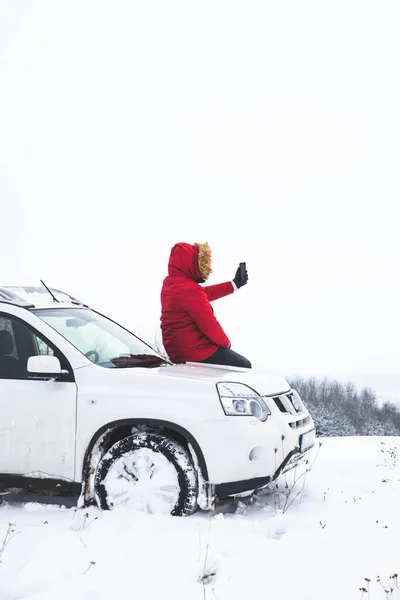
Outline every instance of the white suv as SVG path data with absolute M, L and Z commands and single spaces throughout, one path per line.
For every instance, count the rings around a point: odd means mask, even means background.
M 304 459 L 316 441 L 313 420 L 298 395 L 284 379 L 247 369 L 201 364 L 172 364 L 127 330 L 67 294 L 46 288 L 4 288 L 0 290 L 0 493 L 17 491 L 46 494 L 75 495 L 80 505 L 96 504 L 102 508 L 110 508 L 123 503 L 140 510 L 185 515 L 193 513 L 197 507 L 210 508 L 215 498 L 239 494 L 261 488 Z

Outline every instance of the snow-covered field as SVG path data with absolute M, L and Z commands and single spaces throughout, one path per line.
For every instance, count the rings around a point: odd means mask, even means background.
M 95 509 L 82 510 L 30 503 L 23 506 L 4 504 L 0 509 L 0 600 L 71 600 L 149 599 L 160 600 L 245 600 L 252 598 L 279 600 L 371 600 L 400 599 L 400 588 L 396 574 L 400 569 L 400 438 L 330 438 L 323 441 L 310 462 L 311 469 L 304 474 L 292 472 L 280 481 L 279 492 L 272 490 L 255 498 L 225 502 L 212 513 L 199 513 L 189 518 L 178 518 L 127 512 L 122 509 L 102 513 Z

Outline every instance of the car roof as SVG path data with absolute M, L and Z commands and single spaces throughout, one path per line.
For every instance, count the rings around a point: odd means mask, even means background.
M 67 293 L 61 291 L 53 288 L 26 286 L 2 286 L 0 289 L 0 303 L 12 304 L 26 309 L 39 308 L 57 308 L 60 304 L 64 307 L 68 306 L 73 307 L 78 306 L 88 308 L 88 306 Z

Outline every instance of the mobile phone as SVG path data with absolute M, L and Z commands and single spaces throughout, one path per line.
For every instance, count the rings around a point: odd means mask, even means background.
M 241 280 L 243 280 L 245 279 L 246 267 L 246 262 L 242 262 L 239 264 L 240 270 L 240 274 Z

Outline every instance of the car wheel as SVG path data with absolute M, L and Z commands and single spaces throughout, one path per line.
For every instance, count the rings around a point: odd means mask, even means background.
M 178 443 L 159 434 L 151 433 L 138 433 L 123 439 L 113 445 L 102 458 L 99 463 L 95 477 L 95 496 L 100 509 L 110 509 L 122 505 L 149 513 L 180 515 L 190 515 L 197 509 L 198 481 L 197 473 L 189 453 Z

